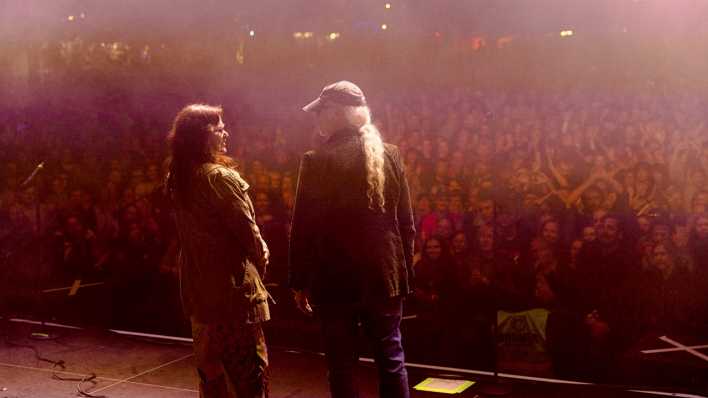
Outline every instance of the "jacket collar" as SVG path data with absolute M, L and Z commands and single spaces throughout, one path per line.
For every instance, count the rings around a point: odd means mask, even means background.
M 347 138 L 354 137 L 358 136 L 358 131 L 352 128 L 344 128 L 333 133 L 326 141 L 327 144 L 329 144 L 341 141 Z

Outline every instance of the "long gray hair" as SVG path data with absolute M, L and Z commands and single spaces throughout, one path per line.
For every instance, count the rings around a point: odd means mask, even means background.
M 372 122 L 370 109 L 366 106 L 344 106 L 344 115 L 349 124 L 359 130 L 364 151 L 367 176 L 367 196 L 369 200 L 369 208 L 373 210 L 378 210 L 385 212 L 385 207 L 384 187 L 385 183 L 384 160 L 384 145 L 379 130 Z

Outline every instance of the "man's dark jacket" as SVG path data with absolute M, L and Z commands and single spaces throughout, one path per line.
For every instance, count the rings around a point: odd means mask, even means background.
M 289 279 L 290 287 L 297 290 L 308 290 L 314 303 L 323 304 L 376 302 L 381 299 L 409 294 L 411 288 L 413 246 L 415 231 L 407 181 L 398 148 L 385 143 L 384 182 L 385 212 L 369 208 L 364 151 L 358 131 L 344 130 L 332 135 L 319 149 L 307 152 L 301 161 L 290 242 L 290 258 Z

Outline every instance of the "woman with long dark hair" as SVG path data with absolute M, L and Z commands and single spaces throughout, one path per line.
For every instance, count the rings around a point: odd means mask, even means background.
M 249 187 L 235 169 L 235 162 L 225 155 L 228 133 L 222 120 L 223 110 L 219 107 L 197 104 L 187 106 L 178 113 L 168 138 L 170 146 L 169 170 L 166 187 L 175 209 L 180 248 L 178 259 L 180 270 L 180 287 L 184 310 L 191 322 L 197 370 L 200 378 L 200 396 L 207 398 L 232 397 L 230 391 L 240 398 L 267 397 L 266 369 L 268 364 L 266 346 L 261 323 L 269 319 L 268 294 L 262 282 L 268 261 L 269 252 L 257 226 L 252 203 L 247 192 Z

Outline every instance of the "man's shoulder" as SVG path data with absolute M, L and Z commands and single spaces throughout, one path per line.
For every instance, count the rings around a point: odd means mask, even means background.
M 387 155 L 397 159 L 400 159 L 401 155 L 400 154 L 400 150 L 398 146 L 393 144 L 388 143 L 384 143 L 384 151 Z
M 384 147 L 387 152 L 395 152 L 395 153 L 399 152 L 399 148 L 397 145 L 389 143 L 384 143 Z
M 345 144 L 336 146 L 322 146 L 322 147 L 306 151 L 303 155 L 303 161 L 309 161 L 309 162 L 322 160 L 332 156 L 341 156 L 343 151 L 348 154 L 354 143 L 350 142 L 346 142 Z M 384 151 L 388 156 L 399 157 L 400 152 L 398 146 L 388 143 L 384 143 Z M 356 148 L 361 146 L 357 143 L 356 143 Z
M 400 153 L 399 147 L 393 144 L 384 143 L 384 153 L 386 158 L 391 162 L 396 165 L 395 167 L 399 169 L 403 167 L 403 160 Z

